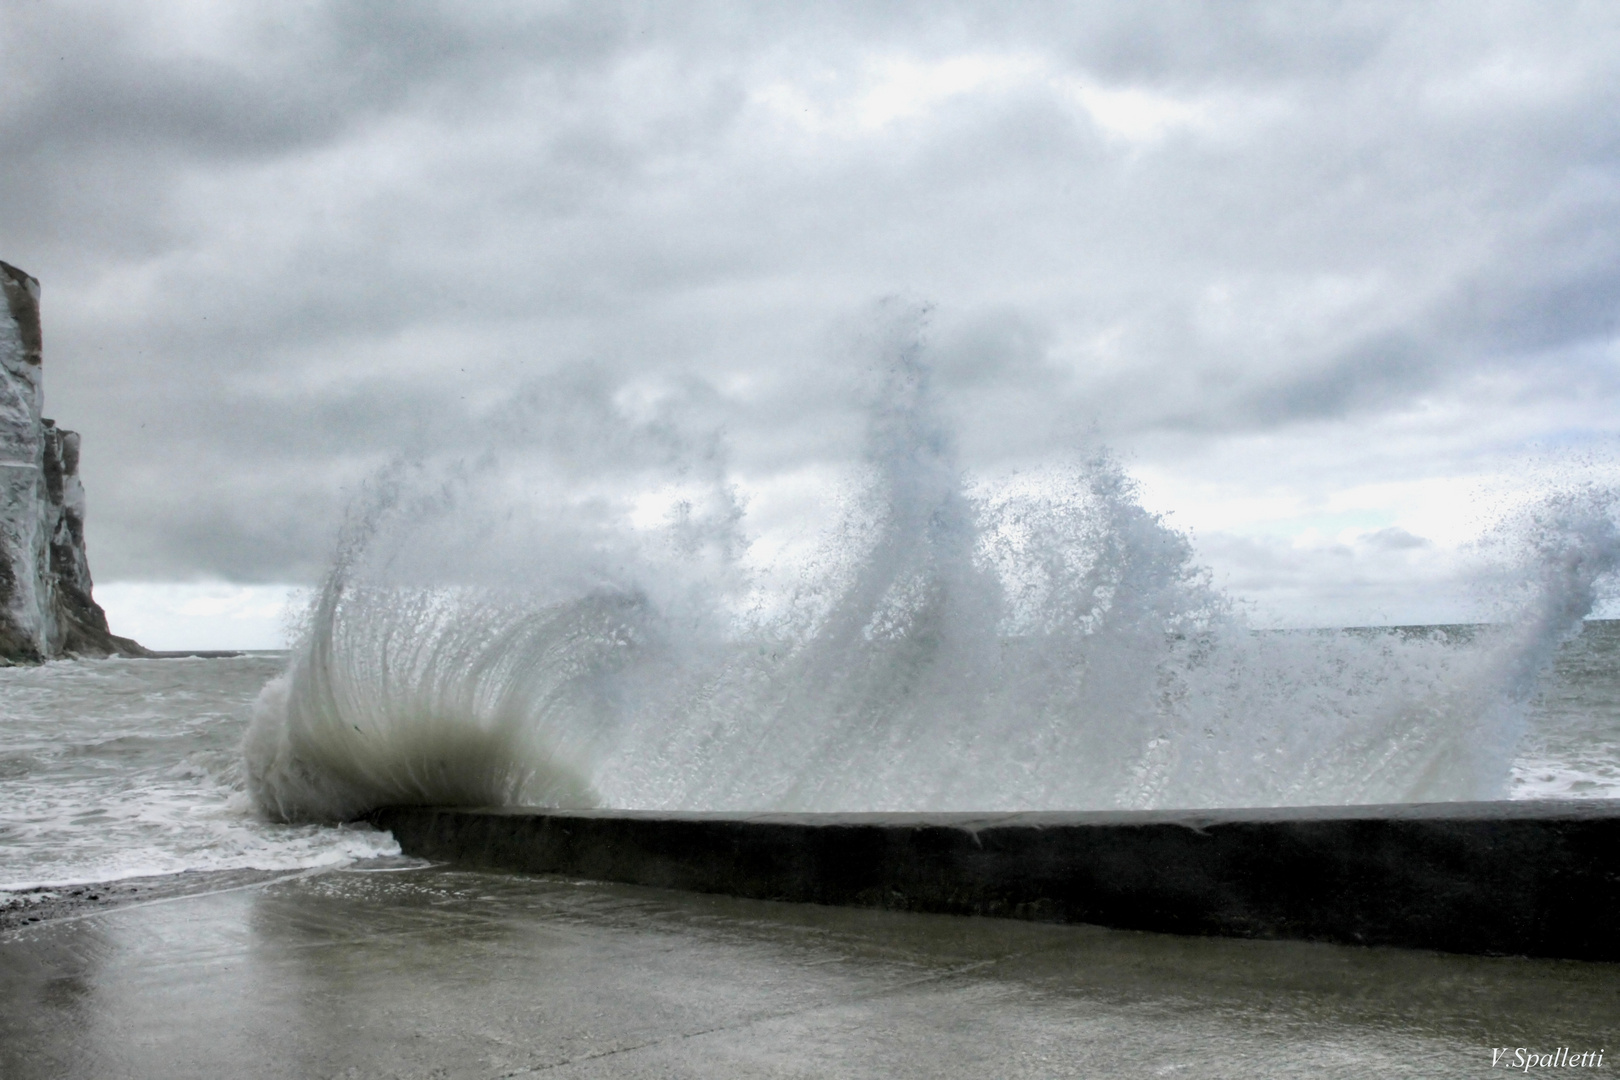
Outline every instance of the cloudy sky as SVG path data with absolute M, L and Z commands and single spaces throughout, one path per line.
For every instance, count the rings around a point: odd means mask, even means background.
M 927 341 L 943 406 L 958 425 L 964 467 L 985 475 L 1106 442 L 1259 622 L 1290 625 L 1447 619 L 1468 613 L 1469 542 L 1511 505 L 1572 477 L 1611 476 L 1620 452 L 1620 9 L 1608 4 L 1206 3 L 513 3 L 0 1 L 0 255 L 43 281 L 47 413 L 84 434 L 92 566 L 116 630 L 168 646 L 275 644 L 282 598 L 319 578 L 349 491 L 399 455 L 476 455 L 491 417 L 526 388 L 590 383 L 608 403 L 680 399 L 723 435 L 761 535 L 820 504 L 801 495 L 860 454 L 853 330 L 886 295 L 933 306 Z

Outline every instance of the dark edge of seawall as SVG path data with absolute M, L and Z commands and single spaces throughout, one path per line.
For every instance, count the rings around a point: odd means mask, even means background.
M 1459 803 L 1248 810 L 973 814 L 754 814 L 396 807 L 377 810 L 369 820 L 392 832 L 407 855 L 467 865 L 774 900 L 1078 923 L 1158 932 L 1401 946 L 1467 953 L 1620 961 L 1620 801 Z

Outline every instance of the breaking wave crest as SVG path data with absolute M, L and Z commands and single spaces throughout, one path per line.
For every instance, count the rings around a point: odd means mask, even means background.
M 1550 498 L 1517 527 L 1522 584 L 1501 621 L 1473 632 L 1252 631 L 1194 561 L 1188 540 L 1138 504 L 1131 481 L 1106 454 L 990 485 L 964 481 L 947 428 L 933 411 L 919 346 L 903 337 L 891 342 L 870 416 L 865 482 L 820 556 L 772 571 L 743 560 L 742 510 L 716 449 L 682 442 L 661 419 L 605 429 L 600 439 L 688 486 L 660 529 L 637 528 L 597 497 L 545 495 L 568 487 L 503 459 L 449 477 L 401 468 L 375 485 L 355 520 L 285 673 L 261 695 L 246 746 L 251 793 L 264 812 L 283 820 L 341 820 L 396 803 L 770 810 L 984 810 L 1307 805 L 1504 797 L 1528 699 L 1557 646 L 1579 628 L 1620 555 L 1610 492 L 1590 488 Z

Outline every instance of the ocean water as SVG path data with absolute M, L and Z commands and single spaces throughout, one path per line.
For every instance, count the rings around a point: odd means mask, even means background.
M 262 818 L 246 795 L 241 746 L 253 702 L 264 685 L 286 665 L 282 654 L 222 659 L 65 660 L 34 667 L 0 668 L 0 892 L 198 870 L 298 868 L 345 863 L 355 859 L 399 852 L 390 836 L 365 827 L 272 824 Z
M 34 668 L 0 668 L 0 890 L 92 882 L 185 870 L 278 869 L 332 865 L 399 852 L 391 837 L 364 826 L 278 823 L 266 819 L 249 800 L 241 746 L 259 693 L 288 663 L 284 654 L 227 659 L 61 661 Z M 1560 649 L 1529 711 L 1528 724 L 1511 767 L 1509 794 L 1515 798 L 1620 798 L 1620 621 L 1592 621 Z
M 1512 769 L 1511 796 L 1517 798 L 1620 798 L 1620 620 L 1586 621 L 1579 636 L 1560 649 L 1533 705 L 1529 725 L 1516 754 Z

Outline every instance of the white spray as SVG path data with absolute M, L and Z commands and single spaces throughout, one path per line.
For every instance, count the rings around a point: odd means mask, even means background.
M 1189 541 L 1140 506 L 1122 470 L 1104 454 L 991 488 L 964 482 L 947 428 L 935 414 L 916 336 L 899 331 L 884 349 L 883 385 L 870 410 L 866 487 L 829 550 L 790 592 L 765 603 L 740 568 L 742 511 L 713 443 L 694 456 L 664 420 L 622 425 L 618 437 L 648 460 L 699 462 L 676 470 L 697 487 L 659 535 L 636 529 L 592 500 L 548 503 L 495 462 L 449 479 L 398 471 L 378 484 L 348 534 L 286 673 L 261 696 L 246 747 L 251 793 L 267 814 L 285 820 L 340 820 L 392 802 L 762 810 L 961 810 L 1338 804 L 1504 797 L 1528 699 L 1556 647 L 1578 628 L 1620 555 L 1609 492 L 1591 489 L 1549 499 L 1525 526 L 1528 585 L 1503 623 L 1474 635 L 1250 631 L 1194 561 Z M 516 535 L 507 500 L 532 502 Z

